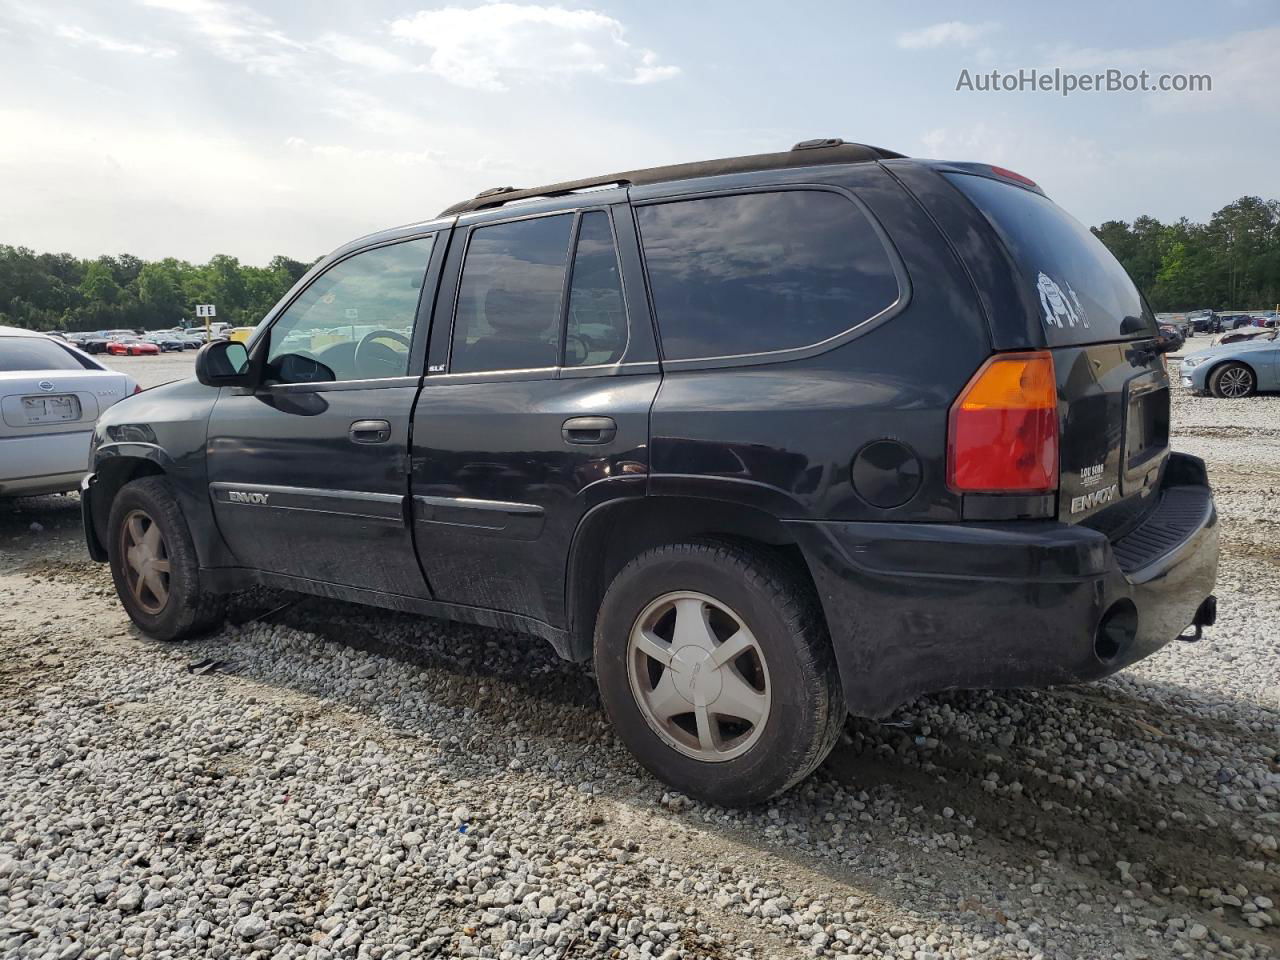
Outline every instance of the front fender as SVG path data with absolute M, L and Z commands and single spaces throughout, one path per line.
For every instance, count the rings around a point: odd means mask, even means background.
M 129 458 L 148 461 L 155 464 L 167 473 L 174 467 L 174 460 L 166 450 L 154 441 L 154 435 L 151 441 L 139 440 L 127 440 L 115 442 L 109 439 L 93 446 L 90 453 L 89 470 L 91 474 L 99 473 L 112 458 Z M 120 428 L 108 428 L 108 436 L 111 431 Z M 136 429 L 136 424 L 129 427 Z

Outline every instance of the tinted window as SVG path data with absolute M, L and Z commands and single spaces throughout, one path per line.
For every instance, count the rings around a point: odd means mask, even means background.
M 620 360 L 626 347 L 628 332 L 618 261 L 608 214 L 593 210 L 582 216 L 573 266 L 566 331 L 564 365 L 569 366 L 609 364 Z
M 664 356 L 672 360 L 758 353 L 815 344 L 846 331 L 890 306 L 898 297 L 898 285 L 885 249 L 859 209 L 847 199 L 831 192 L 795 190 L 698 199 L 644 206 L 637 209 L 652 292 L 660 326 Z
M 0 337 L 0 372 L 58 370 L 81 370 L 87 367 L 70 351 L 51 341 L 37 337 Z
M 463 268 L 454 323 L 450 371 L 455 373 L 550 367 L 559 364 L 561 304 L 573 215 L 559 215 L 476 228 L 471 235 Z
M 1126 271 L 1102 243 L 1090 231 L 1047 198 L 1023 188 L 977 175 L 947 174 L 948 179 L 974 203 L 996 230 L 1022 271 L 1024 281 L 1040 304 L 1041 318 L 1050 345 L 1093 342 L 1156 335 L 1155 322 Z
M 408 375 L 409 352 L 421 289 L 433 242 L 432 236 L 367 250 L 339 262 L 311 283 L 271 327 L 268 360 L 270 377 L 282 381 L 375 379 Z M 314 360 L 328 368 L 317 376 Z

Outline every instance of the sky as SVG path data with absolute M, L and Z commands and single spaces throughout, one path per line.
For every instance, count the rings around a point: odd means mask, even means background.
M 1028 175 L 1084 223 L 1151 216 L 1200 220 L 1243 194 L 1280 199 L 1280 8 L 1275 0 L 1223 2 L 942 3 L 568 0 L 564 3 L 292 0 L 0 0 L 0 242 L 87 256 L 128 252 L 147 259 L 174 256 L 199 262 L 222 252 L 259 265 L 278 253 L 307 261 L 373 229 L 431 218 L 447 205 L 493 186 L 527 186 L 659 164 L 786 149 L 799 140 L 828 136 L 877 145 L 913 156 L 995 163 Z M 957 89 L 964 76 L 1055 69 L 1078 73 L 1106 71 L 1209 74 L 1213 89 L 1199 92 L 1016 92 Z

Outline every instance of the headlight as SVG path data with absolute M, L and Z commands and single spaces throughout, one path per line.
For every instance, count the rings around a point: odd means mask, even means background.
M 1183 369 L 1189 369 L 1197 366 L 1204 362 L 1208 358 L 1202 357 L 1196 357 L 1192 357 L 1184 358 L 1181 363 Z

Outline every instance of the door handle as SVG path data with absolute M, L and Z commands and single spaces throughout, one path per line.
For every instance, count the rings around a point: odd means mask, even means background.
M 372 419 L 356 421 L 351 424 L 348 435 L 350 440 L 355 443 L 366 444 L 375 444 L 388 442 L 391 436 L 391 430 L 389 422 L 385 420 Z
M 610 442 L 615 438 L 617 431 L 617 424 L 612 418 L 597 416 L 574 417 L 563 422 L 562 437 L 566 443 L 577 444 L 601 444 Z

